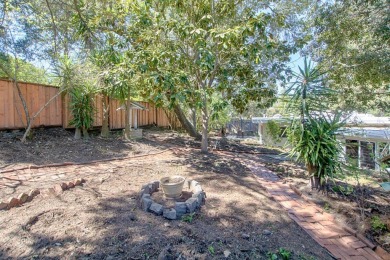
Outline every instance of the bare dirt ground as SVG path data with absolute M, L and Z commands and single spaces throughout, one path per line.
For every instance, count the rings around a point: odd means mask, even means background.
M 0 133 L 0 170 L 16 165 L 45 164 L 71 161 L 76 162 L 123 157 L 156 152 L 169 148 L 188 147 L 186 151 L 174 151 L 152 156 L 145 156 L 142 160 L 124 161 L 124 165 L 109 171 L 96 171 L 96 175 L 90 175 L 84 185 L 67 191 L 57 196 L 46 196 L 40 195 L 31 202 L 7 211 L 0 211 L 0 259 L 26 258 L 31 259 L 150 259 L 177 259 L 226 259 L 224 255 L 229 255 L 228 259 L 269 259 L 273 254 L 282 259 L 282 252 L 290 253 L 292 259 L 333 259 L 330 255 L 297 225 L 275 201 L 270 200 L 247 168 L 238 161 L 225 158 L 221 155 L 211 153 L 207 155 L 202 154 L 195 148 L 200 145 L 184 135 L 169 131 L 145 131 L 145 138 L 137 141 L 123 141 L 118 132 L 106 140 L 93 135 L 89 141 L 76 141 L 72 139 L 73 133 L 62 129 L 54 128 L 36 130 L 32 141 L 22 145 L 16 138 L 18 133 Z M 137 205 L 137 198 L 141 185 L 168 175 L 178 175 L 200 182 L 207 195 L 206 203 L 194 217 L 191 223 L 180 221 L 169 221 L 159 216 L 143 212 Z M 235 142 L 212 140 L 211 149 L 222 149 L 244 153 L 257 153 L 259 160 L 270 162 L 268 155 L 274 155 L 279 152 L 259 147 L 246 145 Z

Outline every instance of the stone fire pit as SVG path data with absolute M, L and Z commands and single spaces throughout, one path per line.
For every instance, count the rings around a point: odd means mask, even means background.
M 161 215 L 166 218 L 171 220 L 180 219 L 183 215 L 194 212 L 199 209 L 205 202 L 206 195 L 201 186 L 197 181 L 193 180 L 187 181 L 181 176 L 173 176 L 164 178 L 159 181 L 154 181 L 143 186 L 142 187 L 139 196 L 139 203 L 142 209 L 146 212 L 151 212 L 157 215 Z M 171 188 L 173 184 L 179 184 L 173 192 Z

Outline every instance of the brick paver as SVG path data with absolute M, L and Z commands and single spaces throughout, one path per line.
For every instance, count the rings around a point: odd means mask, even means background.
M 382 259 L 373 250 L 369 242 L 363 241 L 352 233 L 347 231 L 347 229 L 342 227 L 337 223 L 332 215 L 325 212 L 311 203 L 306 201 L 295 193 L 288 185 L 282 183 L 278 176 L 263 166 L 259 165 L 255 161 L 247 159 L 240 159 L 252 172 L 258 181 L 281 206 L 287 210 L 289 216 L 317 242 L 331 253 L 335 258 L 348 260 L 351 259 Z

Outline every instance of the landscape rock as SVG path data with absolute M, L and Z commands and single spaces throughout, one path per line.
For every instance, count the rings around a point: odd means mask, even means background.
M 185 215 L 187 212 L 187 207 L 185 202 L 176 202 L 175 204 L 175 208 L 177 216 L 177 218 L 181 218 L 181 216 Z
M 61 185 L 60 184 L 56 184 L 56 186 L 55 184 L 53 188 L 55 193 L 56 194 L 58 195 L 63 193 L 63 189 Z
M 74 186 L 82 185 L 81 184 L 81 180 L 80 179 L 76 179 L 74 182 Z
M 192 197 L 193 198 L 189 198 L 185 203 L 189 212 L 189 213 L 193 213 L 196 209 L 198 205 L 198 201 L 197 199 Z
M 203 190 L 201 186 L 199 185 L 198 185 L 194 186 L 195 187 L 191 190 L 195 193 L 203 192 Z
M 49 188 L 47 189 L 43 189 L 41 193 L 42 193 L 43 196 L 46 197 L 52 196 L 56 194 L 54 188 Z
M 262 233 L 264 235 L 270 235 L 273 233 L 270 231 L 265 229 Z
M 150 198 L 150 195 L 149 197 L 145 197 L 145 194 L 144 197 L 143 197 L 141 202 L 142 204 L 142 209 L 146 212 L 148 211 L 153 202 Z
M 28 195 L 28 196 L 32 198 L 40 194 L 40 191 L 37 189 L 32 189 L 32 191 L 31 189 Z
M 69 187 L 67 188 L 73 188 L 75 186 L 73 182 L 68 182 L 67 186 Z
M 160 182 L 159 181 L 155 181 L 152 183 L 154 191 L 157 191 L 160 187 Z
M 15 207 L 20 205 L 20 201 L 16 198 L 12 197 L 8 200 L 8 209 Z
M 68 185 L 65 183 L 61 183 L 60 185 L 63 191 L 67 189 L 68 189 Z
M 199 185 L 199 183 L 197 181 L 193 180 L 192 179 L 189 183 L 189 189 L 193 191 L 195 188 L 195 187 Z
M 154 193 L 157 189 L 154 184 L 153 186 L 153 184 L 154 183 L 152 183 L 148 184 L 148 185 L 150 192 L 150 193 Z
M 196 198 L 197 200 L 197 206 L 199 207 L 204 204 L 205 196 L 204 192 L 197 192 L 193 194 L 192 197 L 192 198 Z
M 18 200 L 20 201 L 20 205 L 21 204 L 25 203 L 28 199 L 29 195 L 28 197 L 28 194 L 24 193 L 22 193 L 18 196 Z
M 226 250 L 225 249 L 223 253 L 225 258 L 228 258 L 230 256 L 231 252 L 232 251 Z
M 8 205 L 9 204 L 2 201 L 0 201 L 0 210 L 3 210 L 7 209 Z
M 171 220 L 175 220 L 177 218 L 176 214 L 176 210 L 175 209 L 171 209 L 167 208 L 163 210 L 163 216 L 166 218 Z
M 163 212 L 163 206 L 160 204 L 153 202 L 150 207 L 150 211 L 158 215 L 161 215 Z
M 242 233 L 242 235 L 241 235 L 243 239 L 247 239 L 247 241 L 250 237 L 250 235 L 246 233 Z

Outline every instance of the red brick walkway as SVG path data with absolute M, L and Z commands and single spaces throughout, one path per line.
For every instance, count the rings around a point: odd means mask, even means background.
M 52 187 L 57 184 L 65 183 L 77 179 L 83 178 L 88 179 L 91 175 L 95 176 L 101 174 L 113 173 L 115 171 L 119 168 L 137 164 L 149 160 L 159 160 L 158 154 L 166 153 L 170 150 L 165 150 L 157 153 L 129 157 L 116 160 L 91 162 L 83 164 L 77 164 L 65 163 L 62 165 L 43 166 L 19 167 L 4 169 L 0 171 L 0 205 L 2 201 L 7 201 L 13 197 L 17 197 L 22 193 L 27 193 L 32 189 L 44 190 Z
M 287 210 L 290 217 L 300 226 L 316 241 L 330 252 L 338 259 L 382 259 L 373 250 L 374 246 L 370 242 L 360 235 L 356 235 L 354 231 L 347 228 L 343 228 L 337 223 L 332 215 L 325 212 L 320 208 L 313 204 L 306 201 L 298 195 L 287 185 L 282 183 L 278 176 L 266 168 L 258 164 L 252 160 L 241 159 L 242 162 L 250 169 L 257 179 L 260 184 L 266 189 L 273 198 L 277 201 Z

